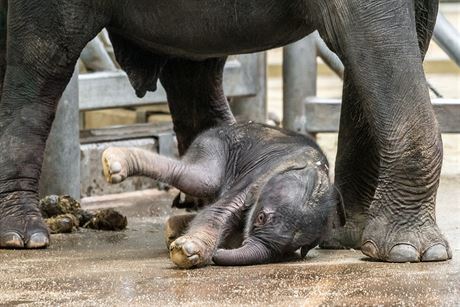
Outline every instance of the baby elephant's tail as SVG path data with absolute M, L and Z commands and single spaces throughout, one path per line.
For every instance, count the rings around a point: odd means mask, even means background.
M 8 0 L 0 0 L 0 99 L 1 97 L 3 83 L 6 67 L 6 51 L 7 29 L 7 10 Z

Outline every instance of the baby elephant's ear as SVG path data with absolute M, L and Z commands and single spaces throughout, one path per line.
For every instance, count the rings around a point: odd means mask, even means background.
M 336 212 L 338 216 L 340 222 L 340 226 L 344 226 L 346 222 L 346 215 L 345 211 L 344 202 L 341 194 L 339 190 L 334 186 L 334 192 L 337 203 L 336 204 Z M 334 228 L 338 225 L 333 225 L 335 227 Z

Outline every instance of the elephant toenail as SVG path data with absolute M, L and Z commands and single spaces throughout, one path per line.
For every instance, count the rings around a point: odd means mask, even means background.
M 22 238 L 18 233 L 14 232 L 9 232 L 0 236 L 0 246 L 8 248 L 22 248 L 24 247 L 24 243 Z
M 420 255 L 418 251 L 411 245 L 407 244 L 397 244 L 389 252 L 387 261 L 392 262 L 402 263 L 403 262 L 419 262 L 420 260 Z
M 119 175 L 113 175 L 111 179 L 112 183 L 120 183 L 122 180 L 121 176 Z
M 422 257 L 422 261 L 442 261 L 447 260 L 449 256 L 447 250 L 445 246 L 441 244 L 435 244 L 437 245 L 432 246 L 424 253 Z
M 113 173 L 117 173 L 121 172 L 122 168 L 121 163 L 117 161 L 111 164 L 111 172 Z
M 197 253 L 198 251 L 195 244 L 191 242 L 187 242 L 183 247 L 184 250 L 187 256 L 190 256 Z
M 186 238 L 182 237 L 178 238 L 175 242 L 175 245 L 182 245 L 186 242 Z
M 30 239 L 27 243 L 27 247 L 35 249 L 36 248 L 44 248 L 48 246 L 49 244 L 49 238 L 47 234 L 40 232 L 39 232 L 31 235 Z
M 370 241 L 368 241 L 362 245 L 361 249 L 362 253 L 363 253 L 367 256 L 374 259 L 379 259 L 378 253 L 378 249 L 374 243 Z

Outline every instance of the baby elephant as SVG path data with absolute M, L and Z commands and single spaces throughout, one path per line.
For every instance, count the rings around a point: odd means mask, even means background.
M 329 181 L 327 160 L 316 143 L 308 137 L 284 130 L 250 122 L 210 129 L 197 137 L 181 160 L 175 160 L 140 149 L 110 148 L 103 153 L 104 174 L 109 182 L 118 183 L 130 176 L 142 175 L 170 184 L 188 195 L 206 200 L 206 205 L 195 215 L 171 216 L 166 225 L 166 238 L 172 261 L 181 268 L 203 267 L 212 261 L 219 265 L 250 265 L 282 260 L 286 256 L 301 248 L 302 257 L 320 241 L 328 224 L 333 222 L 334 213 L 339 212 L 340 222 L 345 223 L 340 194 Z

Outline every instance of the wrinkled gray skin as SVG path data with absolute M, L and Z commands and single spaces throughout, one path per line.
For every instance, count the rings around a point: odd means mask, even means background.
M 191 222 L 185 223 L 178 229 L 171 220 L 167 224 L 167 242 L 172 260 L 181 268 L 199 267 L 210 263 L 212 258 L 217 265 L 247 265 L 277 261 L 301 248 L 303 256 L 323 238 L 330 217 L 343 204 L 336 188 L 329 182 L 327 160 L 315 142 L 309 138 L 295 133 L 249 122 L 213 128 L 201 134 L 196 138 L 180 161 L 161 156 L 141 149 L 109 148 L 103 154 L 104 173 L 109 182 L 118 183 L 130 176 L 142 175 L 171 184 L 189 195 L 203 199 L 208 203 Z M 235 245 L 237 249 L 215 249 Z M 235 238 L 243 238 L 244 242 L 238 242 Z
M 74 66 L 83 47 L 105 26 L 109 31 L 118 61 L 127 72 L 138 94 L 142 95 L 148 90 L 154 90 L 158 77 L 166 89 L 181 153 L 185 152 L 191 142 L 200 132 L 217 125 L 228 125 L 234 122 L 222 89 L 222 72 L 226 55 L 264 50 L 298 40 L 317 29 L 330 48 L 338 54 L 346 67 L 336 169 L 336 183 L 343 196 L 349 220 L 344 228 L 331 231 L 322 244 L 325 248 L 357 247 L 373 259 L 396 262 L 445 260 L 451 257 L 451 251 L 435 222 L 435 201 L 442 161 L 442 144 L 437 123 L 431 106 L 422 63 L 433 29 L 439 3 L 433 0 L 275 0 L 213 0 L 191 1 L 163 0 L 41 0 L 9 0 L 7 38 L 5 42 L 4 19 L 6 0 L 0 0 L 2 30 L 0 37 L 0 247 L 37 248 L 49 245 L 48 232 L 36 208 L 38 184 L 46 139 L 49 133 L 58 100 L 72 74 Z

